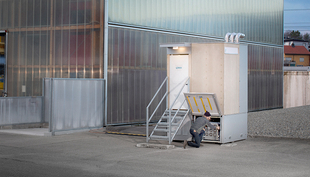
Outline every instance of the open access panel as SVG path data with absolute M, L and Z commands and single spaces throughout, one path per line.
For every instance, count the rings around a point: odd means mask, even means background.
M 194 121 L 196 117 L 203 116 L 206 110 L 211 113 L 211 124 L 220 126 L 220 130 L 212 130 L 207 127 L 205 135 L 203 138 L 202 142 L 226 143 L 246 139 L 247 137 L 247 113 L 242 113 L 227 115 L 222 115 L 220 107 L 218 103 L 217 98 L 215 93 L 184 93 L 188 105 L 191 110 Z

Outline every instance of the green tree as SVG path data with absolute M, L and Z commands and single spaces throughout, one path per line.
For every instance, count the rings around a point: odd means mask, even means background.
M 302 39 L 303 38 L 299 31 L 298 30 L 296 31 L 292 30 L 294 31 L 291 31 L 290 35 L 289 35 L 291 39 Z
M 310 42 L 310 37 L 308 33 L 305 33 L 303 36 L 303 40 Z

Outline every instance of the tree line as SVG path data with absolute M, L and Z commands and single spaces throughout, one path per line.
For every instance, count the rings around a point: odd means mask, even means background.
M 310 42 L 310 37 L 309 33 L 301 34 L 300 31 L 296 30 L 297 31 L 293 30 L 292 31 L 290 30 L 286 31 L 284 33 L 284 38 L 287 39 L 298 39 Z

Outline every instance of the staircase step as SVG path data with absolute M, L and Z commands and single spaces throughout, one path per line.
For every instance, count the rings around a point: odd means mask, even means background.
M 188 111 L 186 110 L 179 110 L 178 113 L 186 113 Z M 172 110 L 171 113 L 173 113 L 177 112 L 177 110 Z M 169 113 L 169 110 L 164 111 L 167 112 Z
M 169 132 L 169 129 L 154 129 L 154 132 Z M 171 130 L 171 133 L 174 133 L 176 131 Z
M 153 135 L 149 137 L 151 138 L 149 139 L 169 139 L 169 137 L 167 136 L 159 136 Z
M 169 126 L 169 123 L 167 122 L 161 122 L 157 124 L 160 126 Z M 177 126 L 180 124 L 178 123 L 171 123 L 172 126 Z
M 184 117 L 182 116 L 177 116 L 173 119 L 182 119 Z M 169 119 L 169 116 L 162 116 L 162 118 L 167 119 Z M 172 116 L 171 119 L 173 118 Z

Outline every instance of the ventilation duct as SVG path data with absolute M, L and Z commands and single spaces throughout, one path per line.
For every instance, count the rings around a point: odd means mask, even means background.
M 245 34 L 241 33 L 226 33 L 225 38 L 225 42 L 228 43 L 239 43 L 239 39 L 242 38 L 246 37 L 245 36 Z

